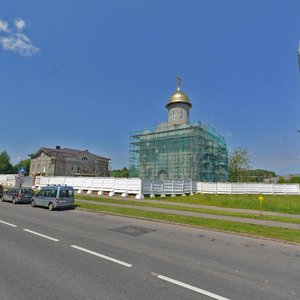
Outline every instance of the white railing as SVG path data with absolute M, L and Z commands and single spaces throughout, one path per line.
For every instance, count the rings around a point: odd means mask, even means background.
M 38 188 L 49 185 L 68 185 L 72 186 L 79 194 L 86 190 L 89 195 L 93 192 L 98 192 L 98 195 L 102 195 L 104 192 L 108 192 L 109 196 L 113 196 L 117 193 L 121 194 L 122 197 L 125 197 L 130 194 L 136 195 L 136 199 L 139 199 L 143 198 L 141 191 L 142 181 L 138 178 L 125 178 L 103 177 L 46 177 L 40 176 L 36 178 L 34 186 Z
M 151 196 L 181 195 L 198 193 L 219 194 L 284 194 L 295 195 L 300 194 L 299 184 L 278 184 L 256 183 L 224 183 L 202 182 L 193 182 L 189 179 L 181 180 L 170 180 L 158 181 L 142 180 L 138 178 L 129 178 L 97 177 L 43 177 L 41 176 L 36 178 L 35 185 L 37 187 L 41 187 L 50 184 L 71 185 L 79 193 L 85 191 L 89 194 L 96 191 L 100 196 L 105 192 L 109 193 L 110 196 L 120 193 L 123 198 L 130 194 L 136 195 L 136 199 L 142 199 L 144 195 Z
M 10 187 L 15 185 L 15 180 L 16 174 L 1 174 L 0 177 L 0 184 L 6 186 Z
M 204 193 L 227 194 L 300 194 L 299 184 L 278 184 L 256 183 L 223 183 L 201 182 L 193 182 L 193 191 L 196 193 Z
M 173 195 L 173 196 L 177 195 L 190 194 L 193 192 L 192 189 L 192 180 L 188 179 L 184 179 L 186 180 L 173 180 L 155 181 L 143 180 L 142 182 L 142 186 L 141 190 L 143 195 L 149 195 L 152 197 L 156 195 L 164 196 L 167 195 Z

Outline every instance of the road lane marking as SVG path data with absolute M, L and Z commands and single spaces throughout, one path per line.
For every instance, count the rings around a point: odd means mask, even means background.
M 193 291 L 204 295 L 218 300 L 230 300 L 230 299 L 220 296 L 210 292 L 193 286 L 179 281 L 173 279 L 162 275 L 152 274 L 163 280 L 174 284 L 185 288 Z
M 41 237 L 57 242 L 60 240 L 57 239 L 43 234 L 27 229 L 22 229 L 25 231 Z
M 18 226 L 4 221 L 0 220 L 0 223 L 13 227 L 17 227 Z
M 129 268 L 133 266 L 132 265 L 122 261 L 109 257 L 93 251 L 74 245 L 71 245 L 72 248 L 88 253 L 93 255 L 110 261 L 125 266 Z

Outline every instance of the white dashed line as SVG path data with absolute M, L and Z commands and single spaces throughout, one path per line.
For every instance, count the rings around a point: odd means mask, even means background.
M 174 284 L 185 288 L 193 291 L 218 300 L 230 300 L 230 299 L 223 297 L 207 291 L 193 286 L 179 281 L 173 279 L 162 275 L 154 275 L 163 280 Z
M 59 241 L 58 239 L 54 238 L 51 237 L 37 232 L 29 230 L 30 229 L 22 229 L 25 231 L 41 237 L 57 242 Z
M 18 226 L 4 221 L 0 220 L 0 223 L 13 227 L 17 227 Z
M 109 257 L 93 251 L 74 245 L 71 245 L 71 247 L 76 249 L 90 254 L 110 261 L 124 266 L 129 268 L 133 266 L 132 265 L 122 261 Z

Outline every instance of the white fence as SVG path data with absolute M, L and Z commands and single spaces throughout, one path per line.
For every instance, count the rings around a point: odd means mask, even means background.
M 109 192 L 109 196 L 113 196 L 117 193 L 120 193 L 123 198 L 130 194 L 136 195 L 136 199 L 142 199 L 141 188 L 142 183 L 141 179 L 137 178 L 124 178 L 102 177 L 46 177 L 38 176 L 35 181 L 35 186 L 39 187 L 56 184 L 57 185 L 68 185 L 73 186 L 75 190 L 79 193 L 86 191 L 89 195 L 93 192 L 98 192 L 98 195 L 101 195 L 105 192 Z
M 278 184 L 256 183 L 223 183 L 201 182 L 193 182 L 189 179 L 183 180 L 172 180 L 156 181 L 142 180 L 138 178 L 121 178 L 105 177 L 101 178 L 97 177 L 43 177 L 41 176 L 36 178 L 35 185 L 37 187 L 41 187 L 50 184 L 71 185 L 80 193 L 86 190 L 88 194 L 96 192 L 100 195 L 107 191 L 111 197 L 116 194 L 121 194 L 122 198 L 130 194 L 135 195 L 136 199 L 142 199 L 146 195 L 150 196 L 181 195 L 199 193 L 224 194 L 288 194 L 293 195 L 300 194 L 299 184 Z
M 172 180 L 156 181 L 142 180 L 141 194 L 145 195 L 149 195 L 152 197 L 156 195 L 164 196 L 167 195 L 171 195 L 176 196 L 174 195 L 192 194 L 193 192 L 192 188 L 193 186 L 192 180 L 188 179 L 184 179 L 186 180 Z
M 16 174 L 1 174 L 0 177 L 0 184 L 1 184 L 5 186 L 14 186 L 15 182 L 15 178 Z
M 299 184 L 278 184 L 256 183 L 223 183 L 201 182 L 193 182 L 193 191 L 197 193 L 204 193 L 227 194 L 292 194 L 290 195 L 296 194 L 300 194 Z
M 16 183 L 16 179 L 18 176 L 18 174 L 0 174 L 0 184 L 7 187 L 14 187 Z M 25 176 L 27 177 L 23 177 L 21 182 L 18 182 L 22 184 L 22 187 L 32 187 L 33 183 L 33 179 L 32 176 Z

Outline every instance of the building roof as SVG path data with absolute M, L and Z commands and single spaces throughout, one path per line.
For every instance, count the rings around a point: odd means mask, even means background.
M 80 150 L 68 148 L 61 148 L 60 146 L 56 146 L 56 148 L 52 148 L 42 147 L 36 152 L 33 154 L 29 154 L 32 158 L 36 157 L 38 155 L 42 152 L 47 153 L 45 154 L 51 155 L 59 153 L 63 153 L 68 154 L 71 156 L 76 156 L 82 153 L 87 152 L 91 153 L 93 155 L 97 158 L 108 160 L 110 160 L 111 159 L 101 156 L 97 155 L 92 153 L 87 150 Z

